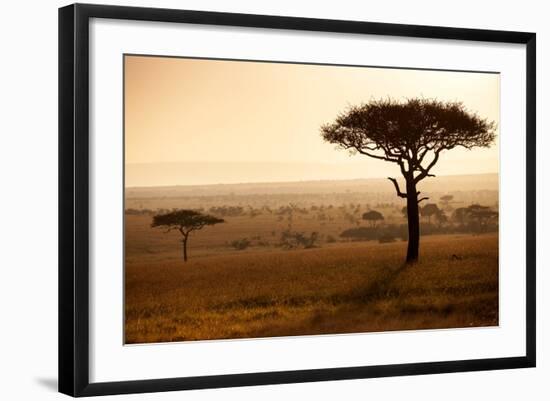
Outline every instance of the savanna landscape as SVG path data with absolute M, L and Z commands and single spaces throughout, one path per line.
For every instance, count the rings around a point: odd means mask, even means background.
M 499 74 L 487 73 L 274 63 L 126 55 L 125 66 L 124 320 L 125 344 L 435 329 L 483 327 L 499 325 Z
M 402 211 L 404 203 L 396 202 L 390 190 L 382 191 L 383 183 L 376 180 L 293 184 L 247 185 L 128 189 L 126 203 L 126 342 L 133 343 L 216 339 L 439 328 L 492 326 L 498 324 L 498 220 L 493 213 L 480 219 L 472 205 L 489 205 L 489 210 L 498 210 L 498 183 L 496 175 L 446 177 L 445 192 L 429 192 L 439 212 L 421 216 L 421 260 L 410 269 L 404 264 L 407 242 L 406 220 Z M 184 263 L 180 232 L 151 228 L 152 218 L 161 209 L 170 210 L 177 207 L 211 213 L 226 221 L 191 234 L 188 246 L 189 260 Z M 375 223 L 361 217 L 373 209 L 384 217 Z M 435 178 L 431 190 L 441 187 Z M 328 192 L 335 187 L 342 192 Z

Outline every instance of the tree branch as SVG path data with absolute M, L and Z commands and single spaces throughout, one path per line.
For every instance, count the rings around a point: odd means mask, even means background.
M 407 198 L 407 194 L 400 191 L 399 185 L 396 179 L 391 177 L 387 177 L 394 185 L 398 196 L 402 198 Z
M 365 151 L 359 148 L 354 147 L 359 153 L 373 158 L 386 161 L 397 162 L 397 159 L 392 158 L 384 156 L 376 155 Z
M 425 200 L 427 200 L 430 198 L 428 197 L 424 197 L 420 198 L 417 202 L 419 203 Z
M 415 182 L 418 183 L 418 182 L 426 177 L 435 177 L 435 175 L 434 174 L 430 174 L 429 172 L 433 166 L 438 162 L 440 152 L 444 149 L 438 149 L 435 153 L 433 160 L 430 163 L 426 168 L 424 168 L 419 164 L 418 166 L 421 171 L 421 173 L 415 178 Z

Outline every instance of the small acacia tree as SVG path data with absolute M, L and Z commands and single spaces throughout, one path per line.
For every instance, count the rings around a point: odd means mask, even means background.
M 453 195 L 445 195 L 440 197 L 440 201 L 442 205 L 442 209 L 446 211 L 452 211 L 451 202 L 453 201 L 454 197 Z
M 425 207 L 420 208 L 420 213 L 423 217 L 427 217 L 428 219 L 428 224 L 432 223 L 431 222 L 431 216 L 436 216 L 439 212 L 440 214 L 440 210 L 437 205 L 438 204 L 430 203 L 423 206 Z
M 380 221 L 384 220 L 384 219 L 383 215 L 379 212 L 375 210 L 371 210 L 371 211 L 366 212 L 362 215 L 362 219 L 368 221 L 370 221 L 371 225 L 371 227 L 375 228 L 378 221 Z
M 452 215 L 452 219 L 457 223 L 462 226 L 464 226 L 467 222 L 468 216 L 468 212 L 467 208 L 462 207 L 460 208 L 455 209 Z
M 488 223 L 492 220 L 496 220 L 498 217 L 498 212 L 491 210 L 491 208 L 486 206 L 482 206 L 478 204 L 474 204 L 466 208 L 466 212 L 468 217 L 476 223 L 477 229 L 481 232 L 485 231 Z
M 321 126 L 321 134 L 325 141 L 336 144 L 343 149 L 380 160 L 396 163 L 405 181 L 405 191 L 401 190 L 397 178 L 387 177 L 393 184 L 398 196 L 407 200 L 407 213 L 409 237 L 406 261 L 410 263 L 418 260 L 419 252 L 419 203 L 428 198 L 419 196 L 421 192 L 417 191 L 417 184 L 425 178 L 434 176 L 431 172 L 443 152 L 458 147 L 469 149 L 476 147 L 489 147 L 495 140 L 495 123 L 467 111 L 461 102 L 446 102 L 424 99 L 412 99 L 402 102 L 386 99 L 350 107 L 346 112 L 339 114 L 334 122 Z
M 155 215 L 153 218 L 152 227 L 165 227 L 167 232 L 174 230 L 178 230 L 183 237 L 182 241 L 184 262 L 188 261 L 187 252 L 187 245 L 189 234 L 193 231 L 200 230 L 206 226 L 214 225 L 225 222 L 225 220 L 193 210 L 180 209 L 168 213 Z

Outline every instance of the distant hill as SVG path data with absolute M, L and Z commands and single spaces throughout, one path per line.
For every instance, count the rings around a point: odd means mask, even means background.
M 258 194 L 266 195 L 273 194 L 324 194 L 352 192 L 357 193 L 376 193 L 387 194 L 396 193 L 393 185 L 386 179 L 375 179 L 330 180 L 264 183 L 228 184 L 145 187 L 132 187 L 126 188 L 126 199 L 131 198 L 205 196 L 247 195 Z M 424 179 L 419 186 L 419 190 L 431 193 L 437 193 L 463 191 L 498 191 L 499 187 L 498 174 L 481 174 L 477 175 L 466 175 L 444 176 Z
M 337 163 L 309 162 L 271 162 L 267 161 L 253 162 L 177 162 L 155 163 L 126 163 L 125 168 L 125 186 L 130 187 L 190 185 L 202 185 L 253 183 L 305 182 L 322 180 L 333 181 L 365 179 L 400 175 L 399 168 L 393 163 L 386 163 L 373 160 L 368 157 L 357 161 Z M 499 167 L 482 159 L 454 160 L 446 159 L 438 164 L 433 172 L 437 175 L 494 173 Z M 482 168 L 493 168 L 488 171 Z

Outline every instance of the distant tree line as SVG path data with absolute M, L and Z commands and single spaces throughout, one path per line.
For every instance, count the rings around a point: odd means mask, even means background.
M 461 233 L 481 233 L 494 232 L 498 231 L 498 213 L 489 207 L 476 204 L 455 209 L 449 220 L 444 211 L 435 204 L 426 204 L 420 211 L 420 215 L 426 219 L 420 223 L 420 235 L 444 234 Z M 370 226 L 366 227 L 355 227 L 344 230 L 339 236 L 343 238 L 353 240 L 383 240 L 380 242 L 389 242 L 390 238 L 400 238 L 404 240 L 408 240 L 408 228 L 406 224 L 395 225 L 397 224 L 376 225 L 376 223 L 384 220 L 383 216 L 380 212 L 373 210 L 363 214 L 363 219 L 371 222 Z M 403 208 L 403 213 L 406 217 L 407 208 Z

